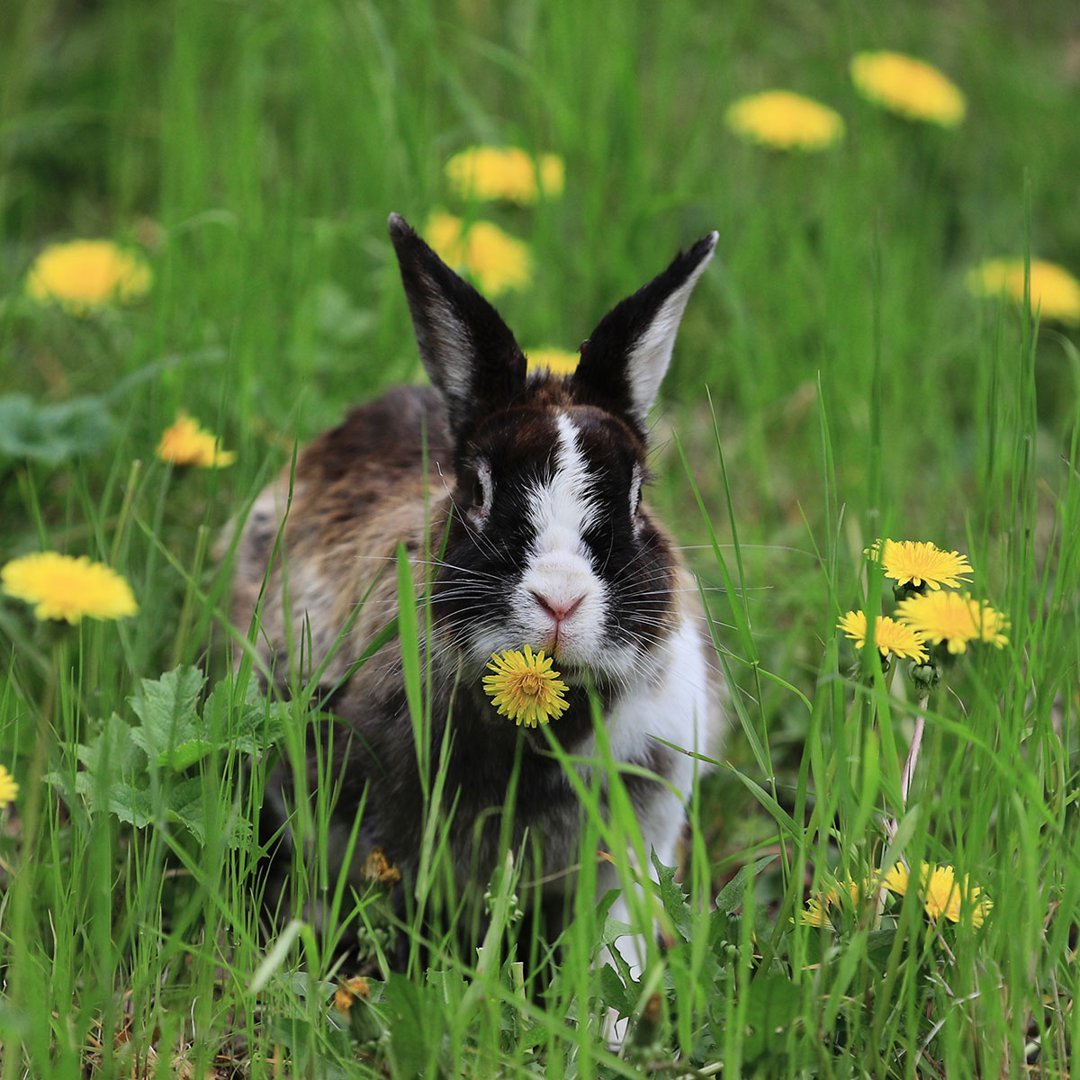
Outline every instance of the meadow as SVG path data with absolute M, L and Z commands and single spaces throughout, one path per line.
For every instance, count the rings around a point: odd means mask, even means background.
M 0 568 L 37 551 L 88 557 L 123 576 L 133 599 L 111 618 L 43 618 L 6 583 L 0 619 L 0 1077 L 690 1076 L 1066 1077 L 1080 1033 L 1076 956 L 1080 919 L 1077 810 L 1080 692 L 1080 285 L 1036 276 L 1042 259 L 1080 275 L 1080 28 L 1072 5 L 952 4 L 454 2 L 15 0 L 0 15 Z M 632 850 L 635 821 L 618 797 L 605 820 L 594 788 L 581 792 L 589 821 L 574 919 L 552 954 L 520 918 L 529 870 L 511 862 L 490 886 L 490 930 L 479 955 L 387 915 L 393 874 L 377 865 L 362 896 L 327 878 L 324 816 L 332 782 L 297 826 L 313 853 L 294 868 L 295 887 L 328 896 L 339 919 L 321 934 L 298 917 L 265 932 L 257 821 L 268 764 L 302 758 L 306 730 L 326 723 L 303 684 L 286 700 L 258 689 L 248 629 L 228 623 L 229 556 L 215 556 L 216 539 L 305 441 L 386 386 L 422 377 L 385 221 L 392 211 L 431 231 L 439 213 L 492 222 L 528 250 L 496 304 L 526 349 L 574 349 L 603 313 L 713 228 L 720 245 L 688 308 L 654 423 L 652 504 L 671 528 L 698 575 L 730 701 L 730 736 L 695 791 L 680 873 L 660 867 L 633 908 L 638 928 L 661 927 L 641 980 L 595 959 L 616 929 L 588 891 L 598 848 Z M 895 584 L 865 552 L 885 537 L 964 552 L 972 568 L 953 589 L 989 606 L 961 651 L 938 645 L 921 665 L 855 642 L 837 626 L 848 611 L 896 614 Z M 963 92 L 963 116 L 902 116 L 852 80 L 853 55 L 895 49 L 930 62 Z M 564 178 L 526 202 L 464 194 L 445 169 L 454 154 L 484 144 L 560 158 Z M 817 146 L 779 150 L 736 131 L 732 103 L 780 87 L 835 109 Z M 127 284 L 108 300 L 65 301 L 35 260 L 56 244 L 103 238 L 133 259 Z M 162 436 L 185 413 L 219 440 L 201 464 L 161 459 Z M 396 624 L 423 700 L 422 609 Z M 369 942 L 364 964 L 334 960 L 345 926 Z M 436 831 L 415 908 L 440 894 Z M 631 1018 L 623 1046 L 608 1046 L 601 1023 L 609 1008 Z M 1019 267 L 1004 284 L 978 269 L 1005 257 Z M 386 970 L 390 942 L 405 941 L 407 970 Z

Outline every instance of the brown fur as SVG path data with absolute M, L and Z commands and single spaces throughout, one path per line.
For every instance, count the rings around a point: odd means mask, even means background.
M 237 552 L 232 617 L 237 628 L 250 626 L 261 595 L 263 599 L 257 645 L 260 657 L 281 686 L 287 681 L 290 643 L 295 660 L 310 634 L 311 647 L 304 665 L 310 672 L 335 650 L 322 681 L 332 686 L 396 612 L 395 553 L 400 542 L 410 554 L 429 551 L 428 536 L 437 535 L 446 520 L 453 469 L 448 435 L 438 397 L 428 388 L 399 387 L 375 402 L 352 411 L 341 425 L 317 438 L 298 457 L 294 478 L 287 468 L 258 499 L 245 525 Z M 389 645 L 378 663 L 382 675 L 396 666 Z M 335 637 L 361 604 L 346 641 L 335 644 Z M 287 512 L 278 554 L 268 575 L 279 523 Z M 415 578 L 423 581 L 424 555 L 412 564 Z M 428 470 L 422 468 L 425 435 L 428 449 Z

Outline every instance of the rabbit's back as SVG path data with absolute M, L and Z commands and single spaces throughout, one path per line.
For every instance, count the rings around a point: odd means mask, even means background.
M 366 643 L 394 617 L 396 589 L 394 559 L 399 542 L 422 573 L 422 553 L 434 509 L 446 500 L 445 476 L 452 474 L 452 455 L 444 408 L 438 395 L 428 387 L 402 386 L 350 412 L 341 424 L 316 438 L 299 455 L 257 499 L 243 527 L 236 551 L 232 614 L 234 626 L 248 628 L 259 605 L 259 630 L 255 639 L 262 659 L 282 686 L 298 662 L 309 671 L 327 661 L 321 682 L 334 686 Z M 348 643 L 337 640 L 347 626 Z

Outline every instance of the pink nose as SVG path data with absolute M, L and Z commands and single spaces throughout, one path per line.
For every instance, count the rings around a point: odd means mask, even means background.
M 569 619 L 579 607 L 585 598 L 584 594 L 568 601 L 555 601 L 534 590 L 530 590 L 531 594 L 544 611 L 548 613 L 557 624 Z

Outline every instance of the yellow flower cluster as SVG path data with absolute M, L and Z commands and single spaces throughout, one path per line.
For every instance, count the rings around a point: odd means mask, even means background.
M 977 928 L 982 926 L 993 905 L 980 887 L 970 885 L 966 875 L 958 882 L 952 865 L 940 866 L 922 862 L 917 890 L 927 916 L 934 922 L 943 918 L 955 923 L 966 921 Z M 831 883 L 822 891 L 809 899 L 798 917 L 801 924 L 819 927 L 831 927 L 833 909 L 848 907 L 855 911 L 880 887 L 903 897 L 911 886 L 910 873 L 903 863 L 896 863 L 889 871 L 878 871 L 860 883 L 849 878 Z
M 470 201 L 499 201 L 527 205 L 560 195 L 565 187 L 565 164 L 560 156 L 548 153 L 534 156 L 519 148 L 482 145 L 468 148 L 450 158 L 444 169 L 451 191 L 460 198 Z M 482 291 L 493 297 L 527 287 L 532 278 L 532 260 L 528 245 L 507 233 L 491 221 L 480 219 L 467 221 L 444 211 L 435 211 L 429 219 L 425 233 L 433 249 L 449 264 L 472 278 Z
M 860 883 L 848 877 L 842 882 L 834 882 L 821 892 L 808 900 L 805 909 L 800 915 L 800 921 L 805 925 L 824 927 L 832 925 L 831 912 L 833 908 L 849 906 L 856 910 L 872 892 L 873 881 Z
M 426 232 L 429 243 L 445 262 L 471 276 L 485 293 L 493 297 L 509 291 L 521 290 L 530 283 L 532 274 L 531 257 L 527 244 L 511 236 L 491 222 L 481 221 L 466 223 L 460 218 L 444 212 L 435 212 L 429 219 Z
M 893 51 L 860 52 L 852 58 L 850 69 L 852 80 L 859 93 L 870 102 L 907 119 L 936 124 L 945 127 L 954 127 L 961 123 L 966 113 L 966 100 L 961 91 L 936 68 L 919 59 Z
M 838 142 L 844 135 L 844 123 L 839 113 L 825 105 L 804 96 L 785 90 L 771 90 L 739 99 L 728 108 L 725 117 L 728 127 L 736 134 L 751 142 L 774 149 L 812 151 L 824 149 Z
M 79 240 L 47 247 L 37 258 L 29 270 L 25 286 L 27 295 L 39 302 L 54 302 L 71 314 L 84 315 L 117 301 L 128 302 L 139 299 L 149 291 L 152 281 L 151 271 L 142 257 L 107 240 Z
M 932 644 L 946 644 L 949 654 L 965 653 L 969 642 L 983 642 L 1002 649 L 1009 641 L 1004 632 L 1008 627 L 1008 622 L 1004 615 L 986 604 L 973 599 L 966 593 L 940 592 L 913 596 L 900 601 L 897 609 L 901 620 Z
M 939 590 L 942 584 L 954 588 L 971 575 L 971 567 L 966 556 L 956 551 L 943 551 L 930 542 L 896 541 L 885 539 L 878 541 L 864 552 L 867 557 L 881 564 L 885 576 L 894 580 L 900 585 L 910 584 L 916 588 L 927 586 L 933 590 Z
M 464 199 L 473 200 L 505 201 L 526 205 L 534 204 L 542 197 L 551 197 L 561 195 L 565 182 L 565 168 L 562 158 L 553 154 L 542 154 L 535 157 L 517 147 L 476 146 L 454 155 L 445 165 L 445 173 L 454 192 Z
M 542 649 L 535 655 L 528 644 L 521 650 L 509 650 L 494 654 L 487 668 L 495 674 L 483 677 L 484 689 L 501 715 L 509 716 L 518 726 L 535 727 L 561 715 L 569 706 L 563 696 L 569 687 L 559 679 L 559 672 L 553 670 L 551 658 L 546 657 Z
M 109 567 L 89 560 L 86 556 L 73 557 L 53 552 L 41 552 L 12 560 L 0 569 L 0 582 L 6 594 L 35 605 L 34 614 L 40 620 L 62 620 L 74 625 L 84 617 L 100 619 L 118 619 L 135 615 L 138 609 L 132 590 L 124 578 Z
M 885 539 L 877 541 L 864 552 L 871 561 L 881 566 L 884 575 L 897 583 L 900 598 L 896 611 L 898 619 L 876 615 L 874 641 L 884 657 L 890 654 L 924 663 L 929 658 L 925 645 L 944 645 L 950 654 L 964 653 L 969 642 L 982 642 L 1001 648 L 1007 643 L 1008 620 L 989 605 L 971 598 L 968 594 L 942 591 L 942 584 L 954 589 L 969 579 L 972 569 L 966 556 L 956 551 L 943 551 L 930 542 L 896 541 Z M 839 619 L 838 626 L 861 650 L 867 637 L 867 617 L 864 612 L 850 611 Z
M 967 919 L 976 927 L 981 927 L 993 905 L 990 899 L 982 895 L 983 890 L 977 886 L 971 886 L 966 875 L 958 882 L 953 867 L 948 865 L 940 866 L 923 862 L 920 866 L 919 881 L 917 890 L 927 915 L 935 921 L 942 917 L 956 924 Z M 885 888 L 901 896 L 906 894 L 911 884 L 909 871 L 902 863 L 898 863 L 884 875 L 883 884 Z
M 921 663 L 928 659 L 922 635 L 917 631 L 886 616 L 877 615 L 875 619 L 874 643 L 883 657 L 893 654 L 900 658 L 909 658 Z M 864 611 L 850 611 L 840 619 L 838 626 L 860 651 L 864 647 L 867 636 L 868 620 Z
M 198 422 L 182 411 L 174 424 L 165 430 L 156 449 L 157 458 L 176 466 L 193 466 L 201 468 L 223 468 L 232 465 L 236 458 L 235 452 L 221 450 L 216 436 L 200 427 Z
M 964 121 L 968 105 L 964 94 L 947 76 L 926 61 L 894 50 L 856 52 L 850 62 L 850 77 L 857 92 L 870 103 L 907 120 L 953 129 Z M 783 89 L 772 89 L 738 98 L 726 109 L 725 122 L 733 133 L 749 143 L 781 151 L 820 151 L 841 142 L 845 132 L 844 120 L 836 110 L 809 97 Z M 1032 309 L 1038 309 L 1042 318 L 1080 326 L 1080 280 L 1061 265 L 1034 258 L 1030 262 L 1030 292 Z M 966 280 L 970 291 L 978 297 L 1004 296 L 1022 304 L 1025 292 L 1024 259 L 998 258 L 984 262 L 970 271 Z
M 950 127 L 958 125 L 966 114 L 966 101 L 961 91 L 940 71 L 924 61 L 896 52 L 860 52 L 851 59 L 850 72 L 856 90 L 868 101 L 905 118 Z M 740 98 L 729 106 L 725 119 L 730 130 L 747 141 L 776 150 L 818 151 L 833 146 L 843 138 L 846 129 L 843 119 L 836 110 L 809 97 L 783 89 L 772 89 Z

